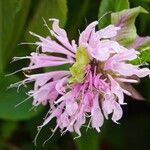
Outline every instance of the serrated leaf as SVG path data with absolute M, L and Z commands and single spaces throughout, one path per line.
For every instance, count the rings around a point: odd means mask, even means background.
M 124 46 L 128 46 L 132 43 L 133 43 L 137 36 L 135 24 L 135 20 L 136 18 L 139 14 L 140 13 L 148 13 L 145 9 L 139 6 L 140 7 L 136 7 L 131 9 L 127 9 L 119 12 L 113 13 L 111 15 L 111 23 L 115 25 L 116 26 L 122 27 L 121 28 L 121 29 L 118 33 L 116 37 L 116 40 L 121 44 Z
M 116 12 L 124 9 L 128 9 L 129 7 L 129 1 L 127 0 L 102 0 L 100 4 L 98 17 L 100 18 L 105 14 L 109 12 Z M 101 19 L 99 23 L 99 28 L 102 28 L 110 24 L 111 23 L 110 18 L 110 13 L 108 14 Z
M 2 1 L 1 2 L 1 9 L 0 14 L 1 18 L 1 24 L 2 26 L 0 27 L 1 31 L 0 30 L 2 40 L 0 44 L 0 71 L 1 73 L 4 72 L 6 65 L 7 64 L 10 57 L 12 57 L 13 51 L 15 47 L 18 43 L 18 40 L 20 36 L 24 26 L 27 16 L 29 9 L 30 1 L 28 0 L 10 0 L 4 1 L 6 0 Z
M 15 88 L 14 88 L 7 90 L 7 89 L 9 86 L 11 84 L 18 81 L 19 79 L 15 76 L 8 77 L 0 76 L 0 87 L 1 85 L 0 92 L 0 119 L 10 120 L 14 121 L 19 120 L 24 120 L 29 119 L 35 116 L 39 113 L 40 113 L 42 109 L 41 108 L 37 108 L 37 111 L 32 110 L 32 111 L 29 112 L 32 106 L 32 99 L 30 99 L 25 102 L 21 105 L 15 108 L 15 104 L 16 105 L 21 102 L 28 97 L 27 96 L 25 93 L 25 90 L 23 90 L 18 93 L 17 92 Z

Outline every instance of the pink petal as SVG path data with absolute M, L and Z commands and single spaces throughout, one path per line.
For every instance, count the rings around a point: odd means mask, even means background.
M 115 123 L 119 123 L 116 121 L 120 120 L 123 114 L 123 112 L 121 107 L 116 101 L 112 102 L 114 103 L 113 106 L 114 104 L 113 112 L 112 119 Z
M 119 29 L 120 31 L 120 27 L 115 27 L 114 25 L 110 25 L 106 27 L 105 28 L 100 30 L 95 33 L 98 34 L 98 35 L 100 39 L 103 38 L 112 38 L 116 36 L 118 31 Z
M 99 129 L 103 124 L 104 120 L 99 104 L 99 94 L 96 94 L 94 99 L 93 100 L 93 105 L 91 113 L 92 122 L 90 123 L 92 123 L 92 127 L 95 128 L 96 128 L 97 131 L 100 132 L 100 129 Z
M 121 82 L 134 83 L 138 83 L 139 81 L 138 80 L 130 79 L 128 79 L 119 77 L 114 79 Z
M 73 52 L 74 52 L 74 48 L 72 46 L 69 42 L 66 31 L 63 29 L 59 27 L 59 20 L 57 19 L 50 19 L 48 20 L 53 21 L 52 28 L 53 28 L 53 32 L 51 29 L 51 34 L 56 37 L 59 42 L 60 42 L 67 48 Z
M 57 80 L 65 76 L 70 74 L 70 72 L 68 71 L 55 71 L 51 72 L 43 73 L 39 74 L 27 75 L 25 76 L 29 78 L 25 80 L 30 81 L 35 81 L 38 86 L 42 86 L 50 80 L 50 79 Z
M 79 138 L 81 135 L 80 129 L 83 124 L 84 124 L 86 120 L 85 121 L 85 116 L 83 112 L 82 113 L 82 108 L 77 117 L 77 119 L 74 125 L 74 129 L 75 131 L 78 135 Z
M 63 78 L 57 82 L 57 83 L 55 87 L 58 93 L 62 94 L 63 95 L 64 95 L 65 89 L 64 85 L 67 84 L 68 79 L 67 81 L 68 77 L 65 77 Z
M 114 99 L 114 95 L 113 95 L 109 92 L 110 93 L 105 93 L 104 97 L 104 101 L 102 103 L 102 107 L 105 118 L 108 119 L 108 115 L 112 113 L 113 111 L 113 107 L 112 103 Z
M 87 26 L 85 30 L 80 34 L 79 41 L 79 45 L 82 45 L 83 43 L 87 43 L 90 37 L 90 35 L 92 31 L 98 23 L 98 21 L 95 21 L 93 22 Z
M 66 113 L 71 116 L 74 115 L 78 108 L 78 106 L 77 102 L 73 101 L 69 99 L 70 100 L 66 100 Z
M 41 128 L 50 122 L 52 118 L 53 119 L 55 117 L 60 116 L 62 112 L 64 105 L 64 103 L 61 103 L 58 107 L 53 109 L 51 113 L 44 121 L 44 123 L 39 127 Z
M 115 94 L 118 98 L 118 102 L 121 104 L 124 104 L 124 95 L 122 89 L 118 83 L 109 75 L 108 77 L 109 77 L 111 84 L 111 92 Z
M 33 99 L 34 97 L 33 105 L 37 105 L 36 106 L 40 104 L 41 102 L 42 104 L 42 101 L 46 102 L 44 101 L 48 100 L 48 96 L 49 94 L 54 88 L 56 84 L 56 81 L 54 81 L 49 83 L 48 83 L 43 86 L 39 89 L 37 91 L 33 92 Z
M 150 75 L 150 70 L 147 68 L 144 68 L 140 69 L 136 69 L 134 72 L 134 74 L 141 78 L 146 77 L 144 76 Z
M 61 102 L 66 100 L 67 99 L 71 99 L 72 97 L 72 92 L 70 90 L 69 92 L 62 96 L 54 102 L 56 103 L 54 104 L 57 104 Z
M 137 100 L 144 100 L 144 98 L 134 87 L 130 84 L 125 83 L 121 83 L 122 88 L 127 91 L 130 91 L 130 94 L 125 93 L 128 95 Z
M 57 123 L 58 123 L 60 128 L 62 129 L 69 126 L 70 122 L 69 117 L 68 119 L 68 114 L 65 112 L 63 112 L 60 116 L 59 118 L 58 116 Z
M 112 113 L 113 113 L 112 115 L 112 119 L 115 123 L 119 123 L 117 122 L 122 116 L 123 112 L 121 107 L 120 104 L 117 103 L 112 95 L 107 95 L 109 94 L 105 95 L 105 99 L 102 104 L 103 111 L 106 118 L 107 119 L 108 119 L 108 115 Z

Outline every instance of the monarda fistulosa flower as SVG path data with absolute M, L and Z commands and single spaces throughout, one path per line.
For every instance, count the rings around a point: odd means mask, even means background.
M 35 43 L 40 50 L 32 53 L 30 56 L 24 57 L 30 60 L 29 66 L 22 68 L 22 71 L 27 72 L 25 71 L 41 68 L 53 67 L 66 64 L 70 64 L 70 69 L 61 69 L 54 71 L 34 74 L 30 75 L 25 73 L 26 79 L 21 82 L 17 83 L 11 86 L 19 86 L 30 82 L 34 82 L 34 89 L 28 92 L 29 97 L 33 97 L 33 106 L 45 105 L 49 105 L 49 110 L 43 123 L 39 128 L 39 131 L 54 118 L 56 119 L 56 126 L 53 131 L 54 132 L 59 128 L 62 134 L 66 133 L 68 131 L 77 133 L 78 137 L 82 136 L 80 130 L 83 125 L 87 124 L 87 127 L 95 128 L 100 133 L 100 128 L 103 124 L 105 119 L 111 118 L 113 122 L 118 123 L 119 119 L 122 117 L 123 113 L 121 106 L 122 105 L 126 104 L 124 100 L 124 94 L 134 97 L 139 100 L 143 98 L 131 87 L 130 83 L 138 83 L 140 78 L 150 75 L 150 70 L 140 64 L 133 65 L 132 61 L 137 59 L 140 54 L 139 48 L 141 47 L 150 41 L 149 37 L 140 37 L 136 34 L 136 30 L 134 25 L 134 21 L 139 12 L 145 12 L 144 8 L 139 7 L 126 10 L 112 14 L 112 24 L 102 29 L 97 31 L 96 27 L 99 21 L 95 21 L 89 24 L 84 31 L 80 33 L 78 43 L 73 40 L 70 43 L 65 30 L 59 27 L 59 20 L 55 19 L 49 19 L 52 23 L 52 29 L 49 29 L 52 37 L 55 37 L 56 41 L 49 36 L 45 38 L 34 33 L 30 32 L 33 36 L 37 37 L 39 41 Z

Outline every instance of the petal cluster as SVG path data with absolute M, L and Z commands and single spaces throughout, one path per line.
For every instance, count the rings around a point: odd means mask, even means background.
M 103 29 L 96 31 L 97 20 L 88 25 L 84 31 L 80 35 L 77 43 L 73 40 L 69 41 L 65 30 L 59 27 L 59 20 L 55 19 L 50 19 L 52 22 L 52 31 L 50 28 L 50 32 L 53 39 L 50 37 L 45 38 L 31 32 L 31 34 L 39 39 L 39 41 L 35 43 L 40 51 L 32 53 L 26 58 L 30 59 L 30 65 L 21 69 L 24 71 L 48 67 L 54 67 L 59 65 L 70 64 L 70 69 L 47 72 L 29 75 L 25 74 L 27 78 L 23 81 L 15 84 L 16 87 L 30 82 L 34 82 L 34 90 L 29 91 L 28 95 L 33 98 L 33 106 L 44 105 L 49 105 L 50 108 L 46 117 L 43 123 L 40 127 L 40 129 L 47 124 L 54 118 L 56 119 L 56 126 L 53 131 L 54 133 L 58 127 L 63 135 L 66 131 L 75 132 L 80 136 L 81 136 L 80 128 L 84 125 L 94 128 L 100 133 L 100 128 L 103 124 L 105 119 L 111 118 L 117 124 L 123 113 L 121 106 L 125 104 L 124 99 L 124 93 L 132 97 L 132 92 L 128 90 L 127 85 L 139 82 L 138 78 L 144 77 L 150 74 L 150 70 L 139 65 L 133 65 L 128 62 L 137 58 L 139 53 L 133 47 L 127 48 L 119 44 L 115 39 L 116 36 L 121 27 L 117 27 L 113 25 L 110 25 Z M 80 56 L 79 50 L 79 49 L 87 52 Z M 80 80 L 70 80 L 71 78 L 78 79 L 80 74 Z

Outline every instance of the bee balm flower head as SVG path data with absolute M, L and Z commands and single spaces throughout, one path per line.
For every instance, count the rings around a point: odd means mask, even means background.
M 28 92 L 30 97 L 33 97 L 33 106 L 44 105 L 49 105 L 49 111 L 43 123 L 39 128 L 39 130 L 50 122 L 54 118 L 56 118 L 56 126 L 53 131 L 54 133 L 58 127 L 63 135 L 66 131 L 75 132 L 80 136 L 82 136 L 80 130 L 84 123 L 100 132 L 100 128 L 103 124 L 105 119 L 111 118 L 113 122 L 117 123 L 122 116 L 123 112 L 121 106 L 125 104 L 124 99 L 124 94 L 132 96 L 132 92 L 127 89 L 127 83 L 138 83 L 137 77 L 139 78 L 144 77 L 150 74 L 150 70 L 147 68 L 140 68 L 140 65 L 134 65 L 128 62 L 137 58 L 139 52 L 132 48 L 127 48 L 119 43 L 116 39 L 122 28 L 118 26 L 110 25 L 100 30 L 96 31 L 96 27 L 99 21 L 95 21 L 88 25 L 84 31 L 79 35 L 79 39 L 77 43 L 73 40 L 69 41 L 65 30 L 59 27 L 59 20 L 55 19 L 50 19 L 52 22 L 52 30 L 50 30 L 51 35 L 55 37 L 57 41 L 55 41 L 49 37 L 45 38 L 41 36 L 31 33 L 40 40 L 34 44 L 41 48 L 41 52 L 35 52 L 28 56 L 30 63 L 28 67 L 22 68 L 23 71 L 49 67 L 54 67 L 59 65 L 70 64 L 71 67 L 67 70 L 60 70 L 48 72 L 29 75 L 25 74 L 27 78 L 21 83 L 25 84 L 30 82 L 34 82 L 34 89 Z M 133 79 L 135 75 L 136 79 Z

